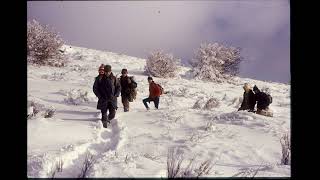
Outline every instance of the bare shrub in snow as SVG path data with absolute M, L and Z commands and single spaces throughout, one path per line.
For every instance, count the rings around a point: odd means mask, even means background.
M 172 96 L 173 94 L 173 96 L 184 97 L 188 97 L 188 92 L 189 94 L 188 89 L 189 88 L 183 87 L 178 88 L 180 89 L 176 89 L 172 91 L 169 91 L 168 94 Z
M 281 164 L 284 165 L 290 165 L 291 163 L 291 149 L 289 135 L 288 133 L 284 134 L 280 139 L 280 141 L 282 149 L 282 153 Z
M 204 107 L 204 109 L 209 110 L 210 110 L 219 106 L 220 104 L 218 99 L 214 98 L 210 98 L 206 103 Z
M 188 138 L 191 142 L 195 143 L 199 143 L 201 141 L 205 138 L 211 135 L 207 133 L 200 133 L 199 131 L 195 131 L 191 133 L 189 138 Z
M 208 123 L 207 121 L 205 128 L 204 127 L 205 131 L 214 131 L 215 129 L 215 125 L 213 121 L 209 121 Z
M 53 73 L 49 74 L 51 75 L 46 74 L 42 75 L 41 78 L 46 79 L 52 81 L 57 81 L 66 80 L 66 72 L 55 72 Z
M 167 177 L 170 178 L 174 178 L 179 177 L 179 176 L 181 172 L 182 167 L 183 157 L 181 154 L 177 154 L 177 151 L 173 148 L 171 149 L 169 149 L 167 159 Z
M 55 32 L 47 25 L 43 26 L 37 20 L 27 21 L 27 59 L 28 63 L 43 65 L 58 66 L 64 66 L 65 60 L 62 53 L 60 49 L 64 43 L 61 37 Z
M 51 172 L 49 174 L 50 177 L 53 178 L 54 178 L 57 172 L 62 172 L 63 168 L 63 160 L 61 158 L 56 162 L 55 162 L 54 166 L 52 166 Z
M 200 100 L 197 100 L 193 106 L 192 108 L 195 109 L 201 109 L 201 107 Z
M 213 167 L 213 166 L 210 160 L 205 160 L 207 161 L 202 162 L 199 166 L 198 168 L 194 169 L 195 174 L 196 172 L 196 177 L 200 177 L 205 175 L 209 175 Z
M 38 109 L 40 109 L 38 105 L 37 103 L 36 105 L 36 103 L 32 101 L 28 101 L 27 106 L 28 111 L 27 118 L 30 119 L 32 117 L 36 116 L 40 110 Z
M 71 57 L 73 57 L 74 60 L 84 60 L 85 59 L 83 55 L 78 51 L 76 52 L 74 52 Z
M 44 115 L 45 118 L 50 118 L 54 116 L 52 115 L 54 115 L 56 110 L 55 109 L 54 107 L 49 107 L 51 108 L 46 109 Z
M 145 71 L 148 75 L 151 75 L 157 77 L 164 77 L 162 78 L 175 77 L 176 75 L 178 70 L 178 66 L 177 66 L 180 61 L 181 60 L 172 56 L 174 55 L 170 54 L 166 54 L 161 51 L 154 51 L 156 52 L 152 52 L 148 57 L 146 62 Z
M 50 178 L 55 178 L 56 172 L 57 174 L 57 168 L 56 170 L 54 166 L 53 168 L 48 174 Z
M 160 156 L 153 155 L 153 154 L 146 153 L 142 155 L 145 156 L 143 157 L 150 159 L 154 161 L 156 161 L 160 159 Z
M 41 101 L 34 99 L 30 99 L 32 100 L 28 100 L 27 108 L 28 110 L 27 119 L 33 119 L 38 117 L 42 117 L 47 118 L 53 117 L 54 114 L 56 110 L 53 106 L 47 106 L 43 104 L 42 103 Z
M 194 156 L 191 160 L 190 158 L 188 165 L 185 167 L 182 166 L 184 159 L 183 155 L 176 153 L 178 152 L 174 149 L 170 149 L 168 152 L 167 161 L 167 174 L 169 179 L 175 178 L 194 177 L 199 177 L 203 176 L 208 175 L 210 174 L 213 167 L 212 161 L 208 160 L 204 161 L 199 164 L 201 165 L 196 166 L 194 162 L 195 158 Z
M 222 99 L 222 101 L 224 101 L 228 99 L 228 96 L 225 94 L 227 93 L 225 93 Z
M 89 172 L 92 168 L 95 162 L 94 156 L 89 153 L 87 153 L 85 157 L 84 162 L 83 162 L 80 174 L 79 173 L 78 178 L 85 178 L 87 177 Z
M 127 154 L 124 161 L 127 165 L 129 162 L 128 154 Z
M 56 165 L 55 165 L 58 172 L 62 172 L 63 168 L 63 163 L 64 163 L 62 159 L 60 158 L 56 163 Z
M 191 177 L 193 176 L 194 166 L 194 161 L 196 157 L 194 155 L 194 157 L 190 159 L 188 165 L 184 168 L 183 169 L 180 174 L 180 177 Z
M 204 98 L 199 98 L 195 103 L 192 108 L 195 109 L 200 109 L 204 106 L 203 105 L 201 105 L 205 103 Z
M 249 177 L 253 178 L 257 175 L 260 170 L 260 168 L 244 168 L 246 169 L 242 169 L 237 173 L 232 176 L 233 177 Z
M 75 90 L 77 89 L 72 89 L 71 91 L 67 92 L 66 96 L 68 97 L 64 99 L 65 102 L 70 104 L 77 105 L 78 105 L 84 102 L 88 102 L 89 100 L 88 96 L 88 92 L 81 89 Z
M 33 117 L 37 116 L 41 110 L 42 111 L 44 108 L 45 110 L 45 106 L 32 100 L 30 100 L 30 102 L 29 100 L 27 104 L 28 112 L 27 119 L 31 119 Z
M 228 47 L 224 46 L 218 43 L 212 43 L 214 44 L 208 43 L 210 44 L 202 44 L 195 54 L 195 56 L 190 62 L 191 66 L 193 67 L 192 72 L 194 76 L 199 79 L 218 82 L 222 82 L 229 79 L 239 73 L 239 69 L 240 63 L 242 61 L 242 57 L 240 55 L 240 48 Z
M 87 72 L 89 68 L 88 67 L 84 67 L 76 64 L 77 65 L 73 65 L 71 68 L 72 71 L 81 72 L 79 73 Z

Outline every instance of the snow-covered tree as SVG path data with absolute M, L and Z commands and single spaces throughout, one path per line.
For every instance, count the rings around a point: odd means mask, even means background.
M 178 67 L 176 66 L 180 63 L 180 59 L 176 58 L 171 54 L 166 54 L 162 52 L 164 51 L 157 51 L 150 53 L 150 54 L 147 59 L 145 68 L 145 72 L 149 75 L 151 75 L 157 77 L 161 77 L 166 78 L 171 77 L 175 77 L 177 73 Z
M 64 64 L 63 60 L 64 61 L 62 53 L 59 51 L 62 46 L 64 42 L 60 36 L 55 32 L 47 25 L 43 26 L 38 21 L 34 20 L 27 22 L 27 61 L 30 63 L 42 65 L 63 66 Z
M 208 43 L 210 44 L 201 44 L 200 48 L 196 52 L 194 58 L 190 62 L 193 68 L 192 71 L 194 77 L 204 80 L 220 82 L 225 79 L 229 79 L 233 76 L 239 73 L 239 66 L 242 59 L 240 55 L 240 49 L 233 47 L 227 47 L 221 44 L 217 43 L 212 43 L 214 44 Z

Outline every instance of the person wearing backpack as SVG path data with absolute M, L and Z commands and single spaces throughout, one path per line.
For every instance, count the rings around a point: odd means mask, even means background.
M 244 90 L 243 99 L 241 106 L 238 110 L 238 111 L 243 110 L 249 110 L 249 112 L 254 112 L 254 108 L 256 103 L 255 99 L 255 95 L 252 90 L 249 84 L 247 83 L 245 83 L 243 87 Z
M 120 83 L 111 71 L 111 66 L 109 65 L 105 65 L 104 68 L 104 73 L 96 77 L 94 82 L 93 89 L 94 94 L 98 97 L 97 109 L 100 109 L 101 111 L 102 116 L 101 120 L 103 125 L 103 127 L 107 128 L 107 123 L 111 123 L 109 122 L 115 117 L 117 106 L 117 97 L 119 96 L 121 89 Z M 109 111 L 109 113 L 107 116 L 107 111 Z
M 256 85 L 253 88 L 253 90 L 255 94 L 255 99 L 257 102 L 257 111 L 256 113 L 258 114 L 272 117 L 273 115 L 274 114 L 270 111 L 269 106 L 272 102 L 272 98 L 271 95 L 265 93 L 260 91 Z
M 147 101 L 149 104 L 152 100 L 153 101 L 156 109 L 158 109 L 159 105 L 160 96 L 162 93 L 163 89 L 160 85 L 155 83 L 152 78 L 153 77 L 148 77 L 149 87 L 149 97 L 144 99 L 143 98 L 143 103 L 148 111 L 150 109 L 147 104 Z
M 120 79 L 121 91 L 121 95 L 122 103 L 124 108 L 124 112 L 128 112 L 129 110 L 129 102 L 132 102 L 136 95 L 135 93 L 136 93 L 137 84 L 133 79 L 133 77 L 130 77 L 127 75 L 128 73 L 127 69 L 122 69 Z

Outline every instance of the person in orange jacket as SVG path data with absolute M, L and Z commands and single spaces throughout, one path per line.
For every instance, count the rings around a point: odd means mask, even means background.
M 161 94 L 161 90 L 160 86 L 153 81 L 152 77 L 148 77 L 149 87 L 149 97 L 144 99 L 143 98 L 143 103 L 148 111 L 150 108 L 149 109 L 147 102 L 150 103 L 152 101 L 153 101 L 156 109 L 158 109 L 159 105 L 160 96 Z

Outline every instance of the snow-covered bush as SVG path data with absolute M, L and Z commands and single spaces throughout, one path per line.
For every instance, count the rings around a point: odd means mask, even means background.
M 65 66 L 65 60 L 62 53 L 64 51 L 60 50 L 64 42 L 61 37 L 55 32 L 47 25 L 43 26 L 37 20 L 27 21 L 27 62 L 29 63 L 42 65 L 59 66 Z
M 72 89 L 72 90 L 66 93 L 67 98 L 64 99 L 65 102 L 70 104 L 77 105 L 78 105 L 84 102 L 88 102 L 89 100 L 88 95 L 88 91 L 87 91 L 80 89 L 76 90 L 78 89 Z
M 290 165 L 291 163 L 291 149 L 289 135 L 288 133 L 287 133 L 283 135 L 280 140 L 281 145 L 282 149 L 282 153 L 281 164 L 284 165 Z
M 218 99 L 214 98 L 210 98 L 206 103 L 204 107 L 202 107 L 206 110 L 210 110 L 219 106 L 220 104 Z
M 176 76 L 178 69 L 178 65 L 180 61 L 181 60 L 172 56 L 174 55 L 170 54 L 166 54 L 161 51 L 155 51 L 150 54 L 147 59 L 145 69 L 146 74 L 151 75 L 157 77 L 164 77 L 162 78 L 174 77 Z
M 189 62 L 193 68 L 191 71 L 193 74 L 193 76 L 199 79 L 211 81 L 220 82 L 230 79 L 234 75 L 238 74 L 240 62 L 242 61 L 242 57 L 240 55 L 240 49 L 233 47 L 227 47 L 222 45 L 218 43 L 212 43 L 214 44 L 208 43 L 210 44 L 202 44 L 195 54 L 195 57 Z

